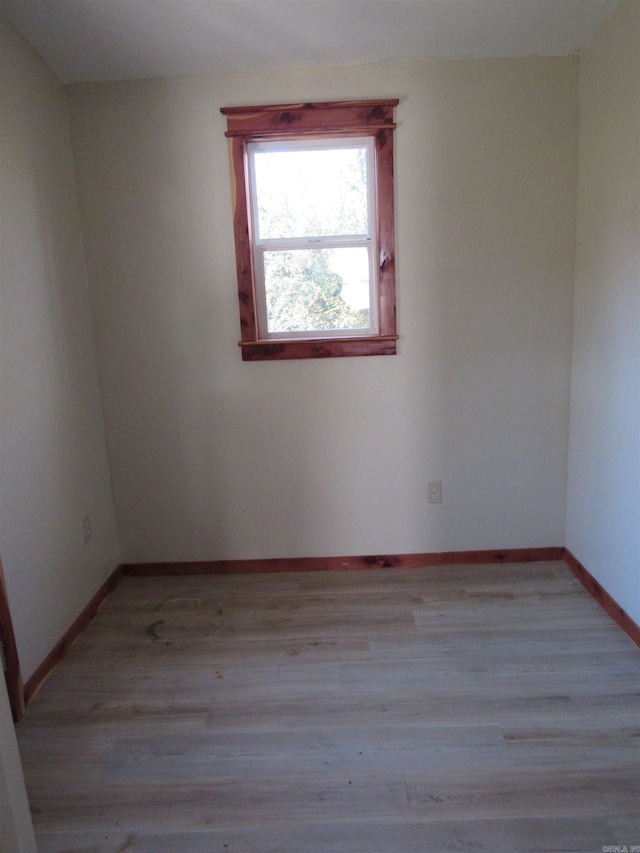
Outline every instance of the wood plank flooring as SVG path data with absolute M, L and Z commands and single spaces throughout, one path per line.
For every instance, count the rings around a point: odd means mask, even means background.
M 28 708 L 17 730 L 40 853 L 119 851 L 151 853 L 436 853 L 440 851 L 585 851 L 599 853 L 606 847 L 640 845 L 640 653 L 561 563 L 540 563 L 223 576 L 125 578 Z

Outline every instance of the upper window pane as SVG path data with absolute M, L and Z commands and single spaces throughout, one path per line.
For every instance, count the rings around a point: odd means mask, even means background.
M 267 143 L 260 143 L 250 147 L 253 160 L 254 189 L 256 202 L 258 240 L 364 235 L 369 235 L 368 146 L 366 142 L 348 143 L 335 148 L 335 140 L 332 147 L 310 147 L 302 143 L 290 143 L 285 151 Z

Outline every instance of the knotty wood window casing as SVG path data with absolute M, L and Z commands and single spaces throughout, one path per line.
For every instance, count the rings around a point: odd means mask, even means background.
M 233 216 L 241 332 L 240 348 L 245 361 L 376 355 L 392 355 L 396 353 L 395 256 L 394 247 L 393 134 L 393 108 L 399 103 L 396 99 L 243 107 L 226 107 L 221 109 L 227 120 L 227 136 L 230 146 Z M 247 145 L 255 141 L 313 139 L 339 139 L 349 137 L 372 137 L 374 141 L 374 182 L 376 201 L 376 221 L 375 226 L 377 253 L 375 298 L 378 326 L 374 333 L 327 336 L 320 331 L 314 331 L 305 336 L 261 338 L 259 330 L 253 252 Z

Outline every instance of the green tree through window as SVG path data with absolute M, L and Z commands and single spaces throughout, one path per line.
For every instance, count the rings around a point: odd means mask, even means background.
M 337 329 L 369 329 L 369 310 L 351 310 L 342 295 L 345 279 L 330 268 L 330 250 L 323 249 L 276 251 L 265 253 L 265 281 L 268 327 L 270 332 L 288 332 L 303 329 L 315 331 Z

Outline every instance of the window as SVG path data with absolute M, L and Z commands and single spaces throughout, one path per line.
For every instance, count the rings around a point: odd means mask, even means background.
M 223 108 L 230 142 L 242 357 L 247 360 L 395 354 L 396 348 L 393 189 L 393 109 L 398 100 Z

